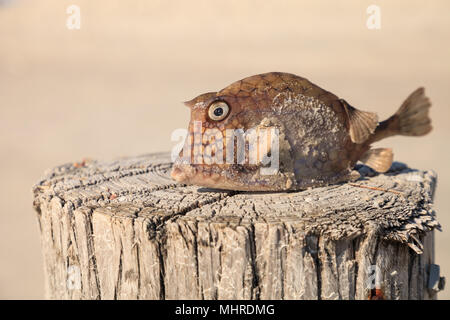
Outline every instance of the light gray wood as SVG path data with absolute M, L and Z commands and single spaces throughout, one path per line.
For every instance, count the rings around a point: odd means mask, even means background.
M 34 205 L 38 214 L 44 260 L 46 297 L 50 299 L 367 299 L 370 293 L 370 280 L 376 270 L 380 278 L 379 287 L 386 299 L 435 299 L 436 291 L 427 290 L 429 266 L 434 263 L 434 229 L 441 229 L 431 206 L 437 178 L 435 172 L 414 170 L 395 162 L 389 173 L 377 175 L 365 166 L 358 167 L 363 178 L 352 184 L 348 183 L 298 192 L 280 193 L 241 193 L 178 185 L 168 177 L 171 166 L 169 154 L 154 154 L 111 161 L 88 161 L 80 165 L 66 164 L 51 170 L 34 188 Z

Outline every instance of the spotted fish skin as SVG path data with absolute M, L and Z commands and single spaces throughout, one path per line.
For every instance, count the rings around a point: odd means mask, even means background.
M 378 171 L 386 171 L 390 167 L 392 160 L 392 153 L 390 149 L 370 149 L 372 143 L 386 137 L 398 134 L 409 135 L 424 135 L 431 130 L 428 110 L 431 104 L 421 88 L 415 91 L 405 102 L 396 114 L 384 122 L 379 123 L 376 114 L 359 110 L 351 106 L 344 100 L 312 83 L 307 79 L 288 73 L 272 72 L 252 76 L 233 83 L 220 91 L 205 93 L 185 103 L 191 110 L 191 117 L 185 147 L 193 150 L 187 162 L 182 152 L 173 165 L 172 176 L 177 182 L 215 188 L 250 191 L 269 191 L 298 190 L 352 180 L 358 177 L 352 169 L 358 160 L 364 161 Z M 195 156 L 210 148 L 213 156 L 217 149 L 217 145 L 221 143 L 224 147 L 223 159 L 227 156 L 227 130 L 248 130 L 254 128 L 277 128 L 279 147 L 279 169 L 275 174 L 261 175 L 261 164 L 249 164 L 247 154 L 245 164 L 208 162 L 208 157 L 196 162 Z M 224 120 L 214 121 L 209 113 L 211 106 L 218 101 L 225 103 L 230 108 Z M 215 139 L 203 138 L 196 141 L 194 128 L 195 124 L 201 124 L 201 133 L 213 131 Z

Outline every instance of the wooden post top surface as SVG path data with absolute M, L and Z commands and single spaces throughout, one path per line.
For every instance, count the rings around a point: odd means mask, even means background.
M 222 223 L 228 226 L 234 226 L 261 223 L 275 223 L 294 222 L 307 234 L 317 234 L 333 240 L 350 239 L 362 234 L 375 231 L 388 240 L 398 241 L 406 243 L 417 253 L 422 253 L 422 245 L 418 239 L 419 233 L 441 228 L 432 209 L 432 204 L 437 178 L 433 171 L 423 171 L 412 169 L 401 163 L 395 163 L 387 174 L 377 174 L 367 167 L 361 165 L 357 168 L 363 178 L 353 183 L 346 183 L 296 192 L 264 193 L 234 192 L 208 189 L 177 184 L 169 176 L 171 166 L 170 155 L 165 153 L 117 159 L 112 161 L 87 161 L 80 163 L 63 165 L 50 170 L 34 188 L 34 206 L 39 212 L 41 204 L 59 200 L 64 206 L 69 205 L 73 210 L 85 208 L 95 213 L 133 218 L 142 217 L 150 220 L 156 225 L 156 229 L 169 221 L 181 219 L 209 223 Z

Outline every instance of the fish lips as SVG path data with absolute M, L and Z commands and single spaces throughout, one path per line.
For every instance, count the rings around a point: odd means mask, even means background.
M 191 185 L 197 185 L 209 187 L 217 187 L 218 181 L 223 177 L 218 173 L 205 171 L 203 165 L 187 164 L 174 164 L 172 169 L 171 174 L 172 179 L 179 183 Z

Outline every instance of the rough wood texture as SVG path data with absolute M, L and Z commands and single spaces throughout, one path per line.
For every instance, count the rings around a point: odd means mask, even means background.
M 168 154 L 156 154 L 107 162 L 94 161 L 60 166 L 52 170 L 34 188 L 34 205 L 38 213 L 46 275 L 46 296 L 51 299 L 366 299 L 371 292 L 369 284 L 377 270 L 377 286 L 387 299 L 435 299 L 435 291 L 427 290 L 430 264 L 434 263 L 433 228 L 440 228 L 431 207 L 436 181 L 435 172 L 413 170 L 396 162 L 389 173 L 379 176 L 366 167 L 358 167 L 364 178 L 355 183 L 372 189 L 343 184 L 291 193 L 242 193 L 218 191 L 176 184 L 167 177 L 171 166 Z M 391 189 L 386 192 L 375 188 Z

